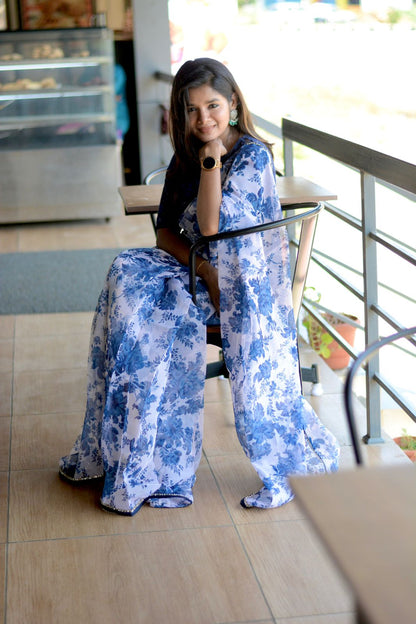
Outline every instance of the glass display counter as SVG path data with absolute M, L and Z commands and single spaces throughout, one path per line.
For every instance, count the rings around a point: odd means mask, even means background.
M 112 31 L 102 28 L 91 29 L 26 31 L 0 33 L 0 154 L 2 165 L 0 172 L 0 219 L 1 223 L 107 217 L 121 213 L 117 189 L 121 181 L 120 149 L 117 144 L 116 133 L 114 79 L 114 47 Z

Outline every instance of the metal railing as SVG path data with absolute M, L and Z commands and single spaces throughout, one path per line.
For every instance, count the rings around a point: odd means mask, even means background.
M 325 211 L 340 222 L 342 226 L 359 233 L 361 239 L 362 265 L 358 270 L 347 268 L 362 281 L 362 288 L 353 283 L 341 273 L 345 263 L 340 259 L 315 246 L 311 261 L 346 290 L 363 305 L 364 349 L 380 338 L 379 320 L 395 331 L 400 331 L 407 326 L 393 314 L 379 303 L 378 250 L 382 248 L 412 267 L 416 267 L 416 250 L 402 240 L 378 229 L 376 224 L 377 218 L 376 185 L 381 185 L 399 196 L 416 203 L 416 165 L 285 118 L 280 126 L 253 114 L 253 119 L 257 127 L 269 136 L 282 142 L 282 156 L 285 175 L 295 175 L 296 148 L 300 147 L 321 155 L 358 173 L 360 177 L 360 217 L 354 216 L 353 212 L 343 210 L 332 203 L 324 202 Z M 369 444 L 382 443 L 381 418 L 381 387 L 410 418 L 416 422 L 416 408 L 381 374 L 379 357 L 375 356 L 366 366 L 365 375 L 367 430 L 364 440 Z M 359 355 L 354 349 L 325 318 L 321 312 L 330 312 L 337 317 L 337 312 L 325 308 L 303 298 L 303 307 L 308 314 L 317 321 L 332 338 L 355 360 Z M 409 293 L 399 289 L 393 293 L 413 308 L 408 326 L 414 325 L 416 314 L 416 293 L 411 293 L 411 286 L 415 291 L 416 277 L 409 287 Z M 171 83 L 171 76 L 157 72 L 154 78 Z M 323 173 L 321 184 L 331 186 Z M 409 342 L 416 346 L 415 338 L 409 338 Z M 414 351 L 409 353 L 414 358 Z
M 416 166 L 412 164 L 352 142 L 298 123 L 290 119 L 283 119 L 281 128 L 276 126 L 274 134 L 283 141 L 284 175 L 295 175 L 295 148 L 297 144 L 334 160 L 359 173 L 360 183 L 361 219 L 325 201 L 325 210 L 348 227 L 360 232 L 362 249 L 362 268 L 355 273 L 361 276 L 363 283 L 362 290 L 346 279 L 339 270 L 334 269 L 331 263 L 342 267 L 343 263 L 315 247 L 312 257 L 313 262 L 362 302 L 364 313 L 365 348 L 381 338 L 379 326 L 380 319 L 395 331 L 399 331 L 407 327 L 379 303 L 378 250 L 382 247 L 411 266 L 416 267 L 416 249 L 378 229 L 376 224 L 377 220 L 376 183 L 413 202 L 416 202 Z M 380 373 L 380 359 L 376 356 L 366 366 L 366 393 L 367 431 L 364 440 L 369 444 L 382 443 L 380 389 L 382 388 L 411 419 L 416 422 L 416 408 Z M 324 308 L 304 299 L 304 308 L 354 360 L 359 355 L 327 321 L 318 311 Z M 414 324 L 416 316 L 416 278 L 409 286 L 409 292 L 395 292 L 409 305 L 414 306 L 412 321 L 409 325 Z M 262 123 L 262 119 L 255 116 L 256 125 L 270 134 L 272 129 L 270 122 Z M 416 346 L 415 338 L 409 338 L 409 342 Z M 414 359 L 416 352 L 409 351 Z M 406 221 L 402 226 L 406 230 Z M 329 182 L 324 179 L 323 184 Z

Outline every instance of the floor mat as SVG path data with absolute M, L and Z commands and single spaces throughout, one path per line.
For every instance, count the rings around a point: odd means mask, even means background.
M 122 249 L 95 249 L 89 250 L 54 251 L 22 253 L 0 254 L 0 315 L 89 311 L 94 310 L 111 262 Z

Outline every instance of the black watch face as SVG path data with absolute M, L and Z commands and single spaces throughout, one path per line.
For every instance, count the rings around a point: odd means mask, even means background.
M 215 159 L 212 157 L 207 157 L 203 160 L 203 164 L 204 168 L 209 169 L 211 169 L 215 167 Z

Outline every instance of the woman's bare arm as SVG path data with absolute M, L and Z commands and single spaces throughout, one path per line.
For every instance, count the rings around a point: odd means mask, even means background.
M 177 259 L 183 265 L 188 266 L 189 262 L 189 253 L 190 247 L 187 242 L 167 228 L 161 228 L 157 230 L 157 247 L 165 251 Z M 219 309 L 219 299 L 218 276 L 217 269 L 213 267 L 210 263 L 200 256 L 196 257 L 196 274 L 204 280 L 206 284 L 213 304 L 218 311 Z

